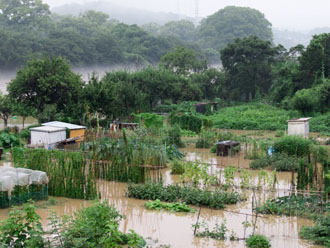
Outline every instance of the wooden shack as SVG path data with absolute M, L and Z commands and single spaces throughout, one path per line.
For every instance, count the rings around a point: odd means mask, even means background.
M 195 111 L 198 113 L 204 114 L 209 110 L 210 113 L 212 113 L 217 110 L 217 108 L 218 102 L 205 103 L 203 102 L 201 103 L 199 103 L 195 104 Z
M 239 142 L 229 141 L 221 141 L 216 144 L 216 152 L 217 156 L 230 156 L 228 155 L 232 154 L 240 152 L 234 148 L 237 147 L 241 144 Z
M 296 119 L 288 120 L 288 135 L 296 135 L 301 136 L 305 138 L 308 138 L 309 136 L 309 120 L 312 118 L 298 118 L 300 119 Z
M 70 134 L 68 138 L 71 139 L 75 139 L 77 142 L 84 141 L 85 136 L 85 132 L 86 128 L 85 126 L 76 125 L 74 124 L 57 121 L 53 121 L 51 122 L 43 123 L 42 126 L 48 126 L 62 128 L 66 128 L 70 130 Z

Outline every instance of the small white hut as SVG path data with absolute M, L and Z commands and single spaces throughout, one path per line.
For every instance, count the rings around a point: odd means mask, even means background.
M 57 145 L 56 144 L 65 140 L 66 140 L 66 128 L 62 128 L 47 126 L 43 126 L 39 127 L 33 128 L 30 129 L 31 133 L 31 145 L 40 146 L 44 146 L 44 148 L 53 148 Z
M 298 119 L 293 119 L 288 121 L 288 135 L 297 135 L 305 137 L 303 138 L 308 138 L 309 136 L 309 120 L 312 118 L 300 118 Z

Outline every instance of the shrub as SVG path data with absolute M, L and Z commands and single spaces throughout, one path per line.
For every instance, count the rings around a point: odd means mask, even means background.
M 263 235 L 257 234 L 255 234 L 251 236 L 246 240 L 246 243 L 247 247 L 252 248 L 270 248 L 271 246 L 270 242 L 269 242 L 268 238 Z
M 294 156 L 290 156 L 285 153 L 281 154 L 275 154 L 272 156 L 267 156 L 263 158 L 257 159 L 251 162 L 250 167 L 252 169 L 263 169 L 267 167 L 272 167 L 270 168 L 275 169 L 278 171 L 288 171 L 297 170 L 299 164 L 299 160 L 298 158 Z
M 177 202 L 173 203 L 165 203 L 159 202 L 161 201 L 157 199 L 156 201 L 149 201 L 144 204 L 147 209 L 160 210 L 165 209 L 172 212 L 187 212 L 191 213 L 196 212 L 196 210 L 191 208 L 185 203 L 181 203 Z
M 276 153 L 285 153 L 290 156 L 296 156 L 300 157 L 308 155 L 310 153 L 312 145 L 312 142 L 309 140 L 299 136 L 283 136 L 285 137 L 279 139 L 274 142 L 273 148 L 273 152 Z
M 40 222 L 40 216 L 36 213 L 36 209 L 31 203 L 23 204 L 23 208 L 22 210 L 15 208 L 9 212 L 9 218 L 3 221 L 0 226 L 0 245 L 6 245 L 9 247 L 44 247 L 43 231 L 42 226 Z
M 18 146 L 21 144 L 19 139 L 18 135 L 14 134 L 15 133 L 0 132 L 0 146 L 4 148 L 8 148 Z
M 302 227 L 299 233 L 300 237 L 305 239 L 312 240 L 315 244 L 322 245 L 328 247 L 330 247 L 330 231 L 329 233 L 330 227 L 330 215 L 328 214 L 329 215 L 319 217 L 316 219 L 316 223 L 315 226 L 311 227 Z
M 181 131 L 179 126 L 177 125 L 172 127 L 168 130 L 168 134 L 167 143 L 169 144 L 173 144 L 181 148 L 185 147 L 185 145 L 183 141 L 181 139 Z
M 118 230 L 120 221 L 124 218 L 115 208 L 110 206 L 105 202 L 101 203 L 97 203 L 90 207 L 86 208 L 80 210 L 71 217 L 64 221 L 64 227 L 61 231 L 64 247 L 83 248 L 88 244 L 88 247 L 118 247 L 129 244 L 130 247 L 143 247 L 145 242 L 142 238 L 132 231 L 128 234 L 124 234 Z
M 197 188 L 185 186 L 186 187 L 181 187 L 177 185 L 171 185 L 163 186 L 162 184 L 150 183 L 145 184 L 135 184 L 137 185 L 130 184 L 126 193 L 127 197 L 148 200 L 155 200 L 159 199 L 160 201 L 169 202 L 176 202 L 180 200 L 187 204 L 199 206 L 204 206 L 216 209 L 223 209 L 225 204 L 235 204 L 242 200 L 239 194 L 235 192 L 229 192 L 218 190 L 212 191 L 208 190 L 204 190 Z
M 189 130 L 194 132 L 196 133 L 200 133 L 203 124 L 203 120 L 199 117 L 195 115 L 191 114 L 186 114 L 174 113 L 172 112 L 170 116 L 170 124 L 173 125 L 179 125 L 181 129 Z
M 135 121 L 139 123 L 140 121 L 141 120 L 142 120 L 145 127 L 148 128 L 162 128 L 163 126 L 163 124 L 164 116 L 157 115 L 157 114 L 146 113 L 143 113 L 135 115 Z
M 184 173 L 185 171 L 184 165 L 185 166 L 184 162 L 178 160 L 174 160 L 171 164 L 170 166 L 171 168 L 171 174 L 178 175 L 180 175 Z
M 215 140 L 215 133 L 208 131 L 203 130 L 203 131 L 199 134 L 198 139 L 196 143 L 196 148 L 209 148 L 214 144 Z

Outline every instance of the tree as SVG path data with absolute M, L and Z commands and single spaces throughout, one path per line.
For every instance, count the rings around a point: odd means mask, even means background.
M 15 102 L 17 103 L 13 103 L 13 114 L 16 115 L 21 116 L 22 118 L 22 127 L 24 130 L 25 126 L 25 119 L 30 116 L 35 116 L 35 109 L 29 106 L 25 105 L 21 102 Z
M 41 0 L 0 0 L 0 19 L 4 22 L 9 25 L 37 25 L 41 20 L 49 17 L 50 13 L 48 4 L 43 4 Z
M 250 36 L 250 37 L 239 39 L 241 38 L 236 39 L 234 43 L 228 44 L 221 52 L 221 60 L 224 68 L 227 74 L 227 86 L 232 95 L 235 100 L 243 100 L 245 101 L 254 99 L 257 93 L 263 94 L 267 93 L 272 83 L 272 64 L 274 61 L 274 57 L 278 50 L 272 46 L 271 42 L 262 40 L 255 36 Z
M 194 41 L 196 38 L 196 32 L 194 23 L 190 21 L 186 20 L 181 20 L 179 21 L 172 21 L 167 23 L 163 26 L 161 27 L 160 31 L 162 35 L 173 36 L 175 36 L 182 40 L 187 41 Z
M 300 72 L 300 81 L 299 85 L 300 89 L 305 88 L 309 88 L 313 86 L 313 84 L 317 83 L 320 78 L 323 80 L 330 77 L 330 33 L 325 34 L 315 35 L 306 49 L 299 58 L 300 66 L 299 68 Z
M 176 47 L 174 51 L 170 52 L 169 52 L 161 58 L 160 68 L 161 67 L 162 67 L 166 69 L 170 69 L 175 73 L 181 75 L 187 75 L 191 73 L 196 73 L 201 72 L 207 69 L 207 64 L 206 59 L 202 58 L 198 58 L 194 50 L 185 48 L 186 47 Z
M 0 94 L 0 118 L 3 119 L 4 123 L 4 127 L 6 128 L 8 124 L 8 120 L 10 116 L 12 113 L 12 107 L 11 102 L 8 96 Z
M 223 48 L 228 44 L 232 42 L 237 38 L 244 38 L 253 35 L 258 37 L 263 40 L 272 41 L 273 36 L 270 22 L 266 19 L 262 13 L 257 10 L 246 7 L 241 7 L 229 6 L 220 10 L 214 14 L 202 20 L 199 30 L 200 43 L 204 47 L 219 50 Z
M 17 72 L 17 76 L 9 84 L 7 89 L 10 97 L 13 101 L 22 103 L 23 105 L 36 110 L 40 113 L 44 111 L 45 106 L 50 105 L 55 105 L 57 111 L 62 113 L 67 116 L 72 116 L 74 109 L 78 108 L 79 104 L 82 100 L 80 96 L 82 91 L 83 83 L 81 76 L 74 73 L 70 70 L 70 66 L 63 58 L 51 58 L 47 57 L 42 59 L 34 59 L 28 62 L 26 66 Z

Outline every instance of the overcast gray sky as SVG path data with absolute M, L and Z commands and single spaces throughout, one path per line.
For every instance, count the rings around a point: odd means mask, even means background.
M 267 19 L 272 22 L 274 27 L 298 30 L 305 30 L 320 27 L 330 26 L 330 0 L 199 0 L 199 15 L 203 17 L 210 15 L 222 8 L 229 5 L 244 6 L 255 8 L 264 13 Z M 195 12 L 195 0 L 102 0 L 113 2 L 122 5 L 155 11 L 179 13 L 185 15 L 194 16 Z M 79 3 L 90 2 L 94 0 L 43 0 L 52 6 L 58 6 L 62 4 L 73 2 Z

